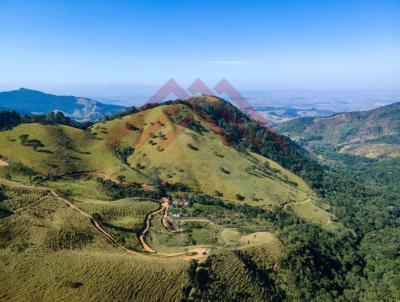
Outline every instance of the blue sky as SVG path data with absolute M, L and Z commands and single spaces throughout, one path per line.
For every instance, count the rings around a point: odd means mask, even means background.
M 225 77 L 241 89 L 400 89 L 400 1 L 367 1 L 337 0 L 293 1 L 165 1 L 34 1 L 0 0 L 0 87 L 58 85 L 160 85 L 171 77 L 186 86 L 198 77 L 211 85 Z

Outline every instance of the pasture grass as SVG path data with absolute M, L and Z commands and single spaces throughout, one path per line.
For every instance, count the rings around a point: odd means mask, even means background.
M 58 200 L 50 196 L 42 195 L 39 189 L 31 188 L 30 202 L 23 204 L 12 201 L 21 189 L 29 196 L 29 188 L 2 181 L 7 198 L 6 203 L 13 206 L 14 214 L 0 220 L 0 301 L 7 301 L 137 301 L 178 301 L 182 295 L 182 289 L 187 282 L 186 270 L 188 263 L 177 259 L 160 260 L 153 257 L 149 258 L 139 255 L 131 255 L 114 246 L 94 228 L 88 219 L 81 216 Z

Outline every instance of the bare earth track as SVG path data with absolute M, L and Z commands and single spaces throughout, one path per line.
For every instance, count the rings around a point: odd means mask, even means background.
M 161 198 L 159 208 L 146 214 L 144 224 L 142 230 L 138 235 L 138 239 L 143 248 L 148 252 L 157 255 L 165 257 L 164 259 L 175 258 L 186 260 L 197 259 L 202 260 L 206 258 L 209 253 L 208 249 L 199 247 L 190 249 L 183 253 L 162 253 L 157 251 L 148 245 L 145 240 L 145 235 L 148 231 L 150 227 L 150 223 L 152 218 L 162 212 L 163 212 L 163 220 L 167 219 L 169 200 L 165 198 Z M 77 212 L 81 215 L 90 220 L 94 227 L 111 241 L 111 243 L 128 253 L 143 257 L 151 257 L 151 256 L 129 249 L 121 244 L 108 232 L 87 212 L 81 209 L 68 200 L 60 196 L 55 190 L 43 186 L 42 189 L 47 190 L 48 193 L 64 203 L 66 205 Z M 100 177 L 106 180 L 113 180 L 108 176 L 99 172 L 92 172 L 85 175 Z M 5 161 L 0 159 L 0 167 L 4 167 L 10 165 Z
M 145 220 L 144 227 L 141 233 L 138 238 L 142 246 L 147 252 L 156 254 L 161 256 L 178 258 L 186 260 L 197 259 L 205 259 L 209 253 L 208 249 L 202 248 L 195 248 L 191 249 L 186 252 L 182 253 L 161 253 L 157 251 L 152 248 L 145 242 L 144 237 L 149 228 L 151 219 L 154 216 L 164 211 L 168 208 L 169 203 L 163 197 L 160 202 L 160 208 L 147 214 Z M 96 229 L 104 235 L 115 245 L 127 252 L 139 256 L 145 256 L 145 254 L 129 249 L 117 242 L 117 240 L 109 233 L 88 213 L 84 211 L 78 207 L 68 200 L 58 195 L 53 189 L 46 188 L 49 193 L 68 206 L 76 211 L 83 216 L 89 219 Z
M 182 253 L 162 253 L 157 251 L 147 244 L 145 240 L 145 234 L 149 231 L 151 220 L 153 217 L 163 212 L 163 225 L 165 226 L 164 222 L 167 218 L 168 209 L 169 205 L 169 200 L 166 198 L 160 198 L 160 207 L 156 210 L 147 213 L 145 218 L 143 227 L 141 231 L 138 235 L 139 241 L 143 248 L 150 253 L 155 253 L 159 255 L 170 257 L 181 257 L 186 260 L 195 259 L 205 259 L 209 253 L 209 249 L 199 247 L 190 249 L 186 252 Z

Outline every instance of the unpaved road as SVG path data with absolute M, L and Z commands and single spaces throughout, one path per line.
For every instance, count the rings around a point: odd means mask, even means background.
M 87 172 L 82 175 L 91 176 L 93 176 L 101 178 L 104 180 L 109 180 L 115 183 L 125 185 L 133 185 L 131 184 L 137 185 L 143 188 L 144 189 L 152 189 L 155 187 L 152 185 L 141 183 L 137 183 L 125 181 L 120 182 L 115 180 L 109 176 L 101 172 Z
M 149 212 L 146 216 L 143 229 L 141 233 L 138 237 L 139 241 L 144 249 L 148 252 L 167 257 L 163 259 L 176 258 L 186 260 L 197 259 L 201 260 L 206 258 L 209 254 L 209 250 L 205 248 L 193 248 L 183 253 L 162 253 L 155 250 L 148 245 L 144 240 L 144 236 L 148 231 L 152 217 L 164 211 L 163 219 L 166 219 L 169 203 L 168 199 L 162 198 L 160 201 L 160 207 L 156 210 Z M 84 217 L 89 219 L 95 228 L 105 236 L 115 245 L 128 253 L 141 257 L 152 258 L 148 255 L 127 248 L 121 244 L 95 220 L 93 218 L 89 213 L 81 209 L 68 200 L 62 197 L 53 189 L 45 187 L 41 187 L 42 189 L 47 190 L 48 193 L 64 203 L 66 205 L 74 210 Z M 101 177 L 104 179 L 111 179 L 105 174 L 98 172 L 94 172 L 89 174 L 91 175 Z M 10 165 L 6 162 L 0 159 L 0 167 L 4 167 Z
M 156 210 L 150 212 L 146 214 L 142 229 L 138 235 L 138 239 L 140 243 L 145 250 L 150 253 L 157 253 L 157 251 L 155 250 L 146 243 L 144 237 L 148 231 L 150 227 L 150 223 L 153 216 L 155 216 L 160 213 L 165 211 L 168 207 L 168 201 L 160 201 L 160 207 Z
M 136 185 L 140 186 L 145 189 L 151 189 L 155 187 L 153 186 L 148 184 L 136 183 L 132 182 L 124 181 L 121 182 L 114 179 L 108 175 L 102 172 L 98 172 L 94 171 L 93 172 L 87 171 L 82 171 L 78 172 L 74 172 L 65 174 L 63 175 L 72 175 L 81 176 L 96 177 L 100 178 L 103 180 L 109 180 L 115 183 L 125 185 Z
M 52 195 L 59 200 L 61 200 L 65 204 L 76 211 L 83 216 L 89 219 L 94 226 L 98 230 L 104 235 L 114 244 L 125 251 L 129 253 L 134 254 L 138 256 L 144 256 L 143 254 L 127 248 L 119 243 L 118 243 L 116 239 L 101 226 L 98 222 L 94 220 L 92 216 L 88 213 L 76 206 L 68 200 L 58 195 L 58 193 L 52 189 L 46 188 L 51 195 Z
M 186 252 L 182 253 L 161 253 L 153 249 L 145 242 L 144 238 L 144 234 L 148 231 L 150 223 L 151 218 L 164 210 L 168 206 L 168 202 L 160 202 L 160 208 L 147 214 L 145 222 L 148 216 L 148 221 L 147 228 L 148 229 L 144 228 L 145 232 L 141 235 L 142 239 L 139 239 L 141 244 L 146 251 L 162 256 L 181 259 L 186 260 L 197 259 L 201 260 L 206 258 L 209 253 L 208 249 L 202 248 L 196 248 L 190 249 Z M 52 189 L 48 188 L 44 188 L 52 195 L 63 202 L 65 204 L 76 211 L 83 216 L 89 219 L 96 229 L 104 235 L 115 245 L 127 252 L 141 257 L 145 257 L 152 258 L 147 255 L 127 248 L 121 244 L 96 221 L 90 214 L 83 210 L 78 207 L 68 200 L 58 195 L 58 193 Z
M 160 198 L 160 204 L 159 208 L 146 214 L 144 222 L 143 227 L 138 236 L 139 241 L 143 248 L 150 253 L 155 253 L 159 255 L 170 257 L 179 257 L 187 260 L 194 259 L 204 260 L 210 253 L 209 249 L 201 247 L 193 248 L 189 249 L 185 252 L 171 253 L 163 253 L 156 250 L 146 243 L 145 238 L 146 233 L 149 231 L 151 220 L 153 217 L 163 212 L 163 224 L 165 227 L 164 221 L 167 217 L 169 204 L 169 200 L 166 198 Z

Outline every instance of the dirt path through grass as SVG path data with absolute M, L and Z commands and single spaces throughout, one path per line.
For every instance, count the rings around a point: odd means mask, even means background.
M 144 237 L 150 228 L 150 224 L 152 217 L 162 212 L 165 220 L 168 212 L 169 200 L 163 197 L 160 201 L 160 207 L 156 210 L 147 213 L 142 230 L 138 236 L 139 241 L 142 246 L 147 252 L 167 257 L 163 259 L 173 258 L 177 258 L 185 260 L 198 259 L 205 259 L 209 253 L 209 250 L 205 248 L 196 248 L 190 249 L 186 252 L 182 253 L 162 253 L 155 250 L 146 243 Z M 142 257 L 153 258 L 142 253 L 129 249 L 121 244 L 94 219 L 93 219 L 92 215 L 76 206 L 70 201 L 62 197 L 53 189 L 45 187 L 40 187 L 57 199 L 61 201 L 66 205 L 77 212 L 81 215 L 90 220 L 94 227 L 110 240 L 114 245 L 131 254 Z M 112 180 L 109 176 L 99 172 L 91 172 L 90 175 Z M 0 167 L 4 167 L 10 164 L 0 159 Z
M 209 249 L 200 247 L 196 248 L 189 249 L 185 252 L 175 253 L 163 253 L 156 250 L 146 243 L 145 238 L 146 233 L 149 231 L 151 220 L 153 217 L 163 212 L 163 220 L 167 218 L 168 209 L 169 205 L 169 200 L 166 198 L 160 198 L 160 204 L 159 208 L 150 212 L 146 214 L 142 229 L 138 235 L 139 241 L 143 248 L 150 253 L 155 253 L 159 255 L 170 257 L 181 257 L 186 260 L 195 259 L 203 260 L 207 257 L 209 253 Z
M 150 222 L 153 216 L 165 211 L 168 207 L 169 203 L 167 199 L 161 199 L 160 203 L 160 207 L 156 210 L 152 211 L 147 214 L 145 219 L 144 226 L 141 232 L 138 236 L 139 241 L 142 246 L 147 252 L 155 254 L 166 257 L 168 257 L 163 259 L 173 258 L 177 258 L 185 260 L 197 259 L 201 260 L 206 258 L 209 253 L 209 250 L 205 248 L 196 248 L 190 249 L 186 252 L 182 253 L 162 253 L 155 250 L 146 243 L 144 239 L 144 235 L 148 232 L 150 226 Z M 136 251 L 127 248 L 121 244 L 95 220 L 93 218 L 90 214 L 76 206 L 70 201 L 60 196 L 55 190 L 48 188 L 44 188 L 52 195 L 56 198 L 60 200 L 69 207 L 73 209 L 83 216 L 89 219 L 96 229 L 108 238 L 112 243 L 128 253 L 133 254 L 137 256 L 143 257 L 152 258 L 152 257 Z
M 155 186 L 144 183 L 140 183 L 125 181 L 120 182 L 113 179 L 109 176 L 101 172 L 85 172 L 87 173 L 83 173 L 82 175 L 99 177 L 100 178 L 104 180 L 109 180 L 117 184 L 128 185 L 137 185 L 145 189 L 153 189 L 154 187 Z
M 58 195 L 58 193 L 52 189 L 46 188 L 51 195 L 60 200 L 69 207 L 73 209 L 83 216 L 89 219 L 96 229 L 102 233 L 104 235 L 115 245 L 127 252 L 141 257 L 146 256 L 143 254 L 127 248 L 119 243 L 117 241 L 113 236 L 109 233 L 95 220 L 93 218 L 90 214 L 84 211 L 78 207 L 68 200 Z
M 157 253 L 157 251 L 155 250 L 147 244 L 144 237 L 149 230 L 152 217 L 158 215 L 159 213 L 164 212 L 164 214 L 167 207 L 168 209 L 168 201 L 160 201 L 160 207 L 156 210 L 150 212 L 146 214 L 142 229 L 138 235 L 138 239 L 140 243 L 145 250 L 150 253 Z

